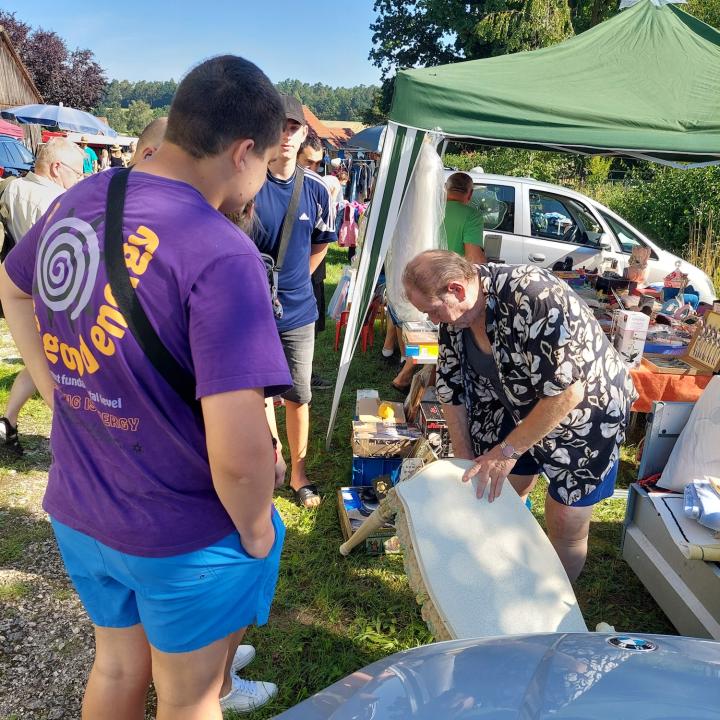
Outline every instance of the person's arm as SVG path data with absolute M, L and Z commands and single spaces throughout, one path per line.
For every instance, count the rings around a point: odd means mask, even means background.
M 7 322 L 19 352 L 38 390 L 47 404 L 52 409 L 55 384 L 51 376 L 43 348 L 42 341 L 37 329 L 32 297 L 16 286 L 7 273 L 4 264 L 0 269 L 0 297 Z
M 263 389 L 246 389 L 206 396 L 201 399 L 209 461 L 214 487 L 220 500 L 241 536 L 242 544 L 247 553 L 257 558 L 266 557 L 273 545 L 275 536 L 271 518 L 271 506 L 274 487 L 274 454 L 266 418 Z
M 275 487 L 278 488 L 284 485 L 287 467 L 282 452 L 282 446 L 277 428 L 273 397 L 265 398 L 265 414 L 272 437 L 275 438 L 276 444 L 275 481 Z
M 313 244 L 311 247 L 310 264 L 310 274 L 312 275 L 325 257 L 327 253 L 328 245 L 327 243 L 323 244 Z
M 441 406 L 448 428 L 452 445 L 454 457 L 463 459 L 474 460 L 474 455 L 471 440 L 469 433 L 467 415 L 466 410 L 464 405 L 443 404 Z
M 487 259 L 483 247 L 479 245 L 468 243 L 464 244 L 464 253 L 465 259 L 474 264 L 487 264 Z
M 517 453 L 522 454 L 532 447 L 545 437 L 580 403 L 584 396 L 584 384 L 578 380 L 558 394 L 540 399 L 530 413 L 506 438 L 506 442 L 511 445 Z M 465 472 L 462 480 L 466 482 L 477 475 L 478 481 L 476 494 L 478 498 L 482 498 L 486 488 L 490 485 L 488 497 L 489 503 L 500 496 L 503 483 L 507 476 L 511 473 L 516 461 L 505 457 L 500 446 L 496 445 L 475 460 L 475 464 Z

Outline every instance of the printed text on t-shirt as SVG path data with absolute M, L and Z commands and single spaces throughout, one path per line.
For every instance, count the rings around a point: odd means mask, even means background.
M 110 357 L 115 353 L 115 343 L 112 338 L 122 339 L 128 326 L 118 307 L 108 282 L 104 288 L 103 294 L 105 302 L 99 308 L 95 322 L 89 332 L 90 343 L 79 333 L 76 346 L 67 344 L 56 335 L 46 332 L 42 335 L 42 339 L 45 356 L 52 365 L 56 365 L 59 361 L 69 370 L 76 371 L 81 376 L 86 372 L 93 375 L 100 367 L 95 353 Z M 123 246 L 126 266 L 131 273 L 130 280 L 133 287 L 137 287 L 140 277 L 146 270 L 159 244 L 158 236 L 142 224 Z

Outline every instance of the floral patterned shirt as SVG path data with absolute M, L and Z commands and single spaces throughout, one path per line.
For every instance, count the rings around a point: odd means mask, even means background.
M 572 504 L 594 491 L 618 458 L 632 403 L 637 396 L 628 371 L 587 306 L 569 286 L 544 269 L 528 265 L 513 266 L 490 264 L 477 267 L 481 287 L 487 298 L 486 328 L 505 397 L 501 399 L 488 379 L 477 375 L 467 360 L 462 330 L 441 323 L 437 386 L 438 397 L 442 403 L 465 406 L 474 453 L 477 457 L 499 443 L 501 427 L 518 423 L 529 414 L 540 399 L 557 395 L 580 379 L 585 387 L 585 398 L 547 435 L 530 450 L 565 503 Z

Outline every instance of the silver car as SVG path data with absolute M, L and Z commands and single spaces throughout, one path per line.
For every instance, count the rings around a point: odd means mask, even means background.
M 470 171 L 475 187 L 471 203 L 483 212 L 485 223 L 485 247 L 490 260 L 500 260 L 509 264 L 531 263 L 550 268 L 558 261 L 571 257 L 573 266 L 596 270 L 612 270 L 622 275 L 634 247 L 641 246 L 651 249 L 648 283 L 662 282 L 665 277 L 676 269 L 678 263 L 703 302 L 710 304 L 717 297 L 712 282 L 706 273 L 662 248 L 607 207 L 582 194 L 566 188 L 528 178 L 520 178 Z
M 398 653 L 368 666 L 339 681 L 277 717 L 283 720 L 444 720 L 448 718 L 506 720 L 717 720 L 720 712 L 720 643 L 693 638 L 649 635 L 611 635 L 596 633 L 552 633 L 436 643 Z

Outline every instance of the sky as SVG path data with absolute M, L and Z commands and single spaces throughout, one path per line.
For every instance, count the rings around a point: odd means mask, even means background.
M 134 0 L 82 2 L 78 0 L 0 0 L 0 9 L 16 13 L 16 18 L 34 27 L 56 31 L 71 49 L 92 49 L 99 64 L 106 70 L 108 79 L 147 80 L 179 80 L 194 64 L 210 56 L 225 53 L 238 54 L 254 62 L 275 82 L 290 78 L 305 82 L 347 87 L 379 83 L 379 70 L 371 65 L 368 55 L 372 45 L 370 23 L 374 21 L 373 0 L 213 0 L 191 2 L 187 0 Z

